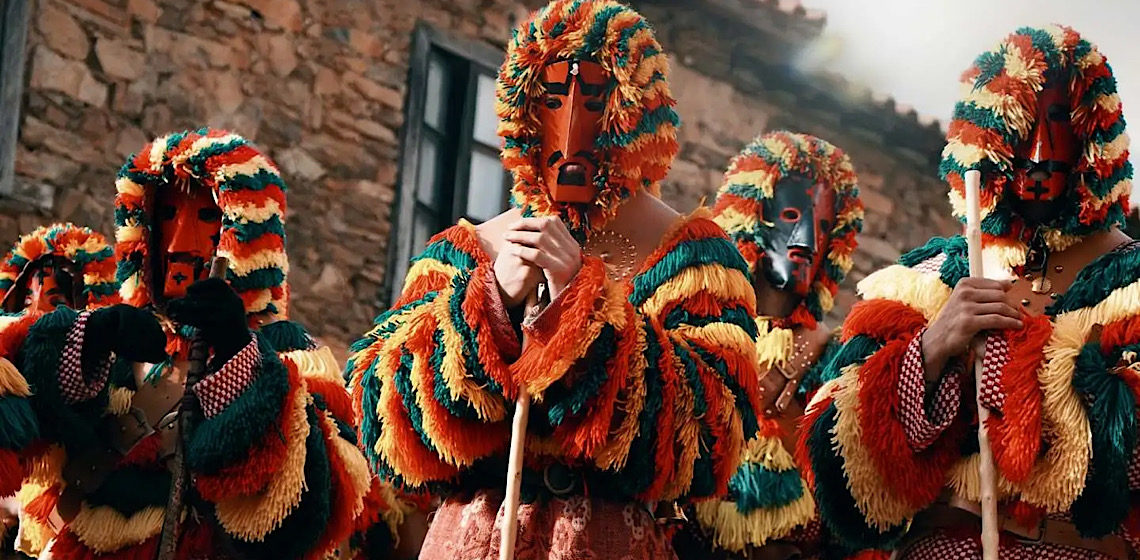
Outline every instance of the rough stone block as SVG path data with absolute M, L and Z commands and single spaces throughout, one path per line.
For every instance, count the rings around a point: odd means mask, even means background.
M 109 77 L 131 81 L 138 79 L 142 75 L 146 68 L 145 54 L 130 47 L 126 42 L 110 39 L 100 38 L 95 45 L 95 52 L 100 66 Z
M 68 58 L 75 60 L 82 60 L 86 58 L 90 48 L 90 42 L 86 33 L 76 19 L 70 14 L 52 4 L 43 3 L 37 18 L 37 28 L 43 36 L 45 44 L 53 50 Z

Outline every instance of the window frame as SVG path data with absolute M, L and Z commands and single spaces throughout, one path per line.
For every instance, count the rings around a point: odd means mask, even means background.
M 23 105 L 24 81 L 27 50 L 27 39 L 31 0 L 0 0 L 0 196 L 10 195 L 15 190 L 15 168 L 19 129 Z
M 399 136 L 399 156 L 396 194 L 390 227 L 387 261 L 388 265 L 380 297 L 382 307 L 387 308 L 399 297 L 404 279 L 393 278 L 412 253 L 414 217 L 423 205 L 417 197 L 417 183 L 421 148 L 425 135 L 440 133 L 427 129 L 424 121 L 430 65 L 433 51 L 439 51 L 465 62 L 467 69 L 461 77 L 466 79 L 462 109 L 457 112 L 461 134 L 451 155 L 456 164 L 443 180 L 436 180 L 440 190 L 435 193 L 439 213 L 463 217 L 468 192 L 471 152 L 477 143 L 472 137 L 474 122 L 473 113 L 477 99 L 477 81 L 480 74 L 495 76 L 505 56 L 504 51 L 485 43 L 444 32 L 421 20 L 417 22 L 413 33 L 404 108 L 404 117 Z M 445 196 L 446 185 L 450 185 L 451 205 L 437 197 Z

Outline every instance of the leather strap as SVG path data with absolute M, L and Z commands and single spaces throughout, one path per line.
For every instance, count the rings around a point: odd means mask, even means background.
M 804 334 L 809 339 L 802 356 L 793 356 L 789 357 L 799 364 L 807 364 L 798 368 L 790 364 L 788 367 L 774 366 L 761 376 L 760 383 L 762 392 L 761 401 L 765 415 L 771 417 L 779 416 L 789 409 L 803 378 L 820 356 L 830 336 L 829 330 L 821 329 Z
M 174 444 L 173 426 L 184 389 L 181 375 L 167 375 L 161 376 L 157 383 L 139 382 L 138 389 L 131 399 L 132 406 L 127 414 L 103 417 L 99 427 L 100 441 L 87 450 L 68 460 L 63 469 L 63 478 L 67 485 L 61 500 L 60 515 L 68 522 L 78 511 L 78 500 L 99 488 L 121 459 L 125 456 L 141 441 L 159 429 L 163 432 L 160 456 L 164 459 L 173 454 Z M 134 364 L 136 381 L 143 378 L 143 368 L 149 369 L 149 364 Z M 184 368 L 183 364 L 173 364 L 173 369 Z
M 1014 537 L 1020 542 L 1027 544 L 1045 544 L 1071 547 L 1095 552 L 1114 558 L 1125 559 L 1132 558 L 1129 547 L 1124 539 L 1118 535 L 1113 535 L 1100 539 L 1082 538 L 1073 523 L 1044 517 L 1038 525 L 1031 527 L 1024 527 L 1008 514 L 999 511 L 999 524 L 1000 530 Z M 955 496 L 949 499 L 949 503 L 938 503 L 920 513 L 915 519 L 910 531 L 913 537 L 908 538 L 911 542 L 935 529 L 975 527 L 980 531 L 980 508 L 977 504 Z

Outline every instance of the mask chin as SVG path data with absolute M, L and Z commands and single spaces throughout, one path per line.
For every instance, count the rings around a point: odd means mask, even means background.
M 763 270 L 763 277 L 771 287 L 778 291 L 784 292 L 802 298 L 807 296 L 810 291 L 810 279 L 808 275 L 811 268 L 810 264 L 791 259 L 784 255 L 776 253 L 777 254 L 766 254 L 762 260 Z

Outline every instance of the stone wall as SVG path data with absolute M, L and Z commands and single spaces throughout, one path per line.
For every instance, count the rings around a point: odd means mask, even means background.
M 371 324 L 384 278 L 399 153 L 397 139 L 402 120 L 412 33 L 418 19 L 437 28 L 502 47 L 524 3 L 505 0 L 200 0 L 32 0 L 25 93 L 18 151 L 16 194 L 0 201 L 0 242 L 9 243 L 19 234 L 51 220 L 68 220 L 112 234 L 114 174 L 125 159 L 151 138 L 175 130 L 204 126 L 226 127 L 255 141 L 277 161 L 290 188 L 288 220 L 293 315 L 342 354 L 345 346 Z M 726 161 L 756 134 L 778 125 L 819 134 L 845 148 L 857 162 L 868 208 L 860 271 L 894 258 L 899 247 L 920 244 L 929 234 L 950 232 L 943 189 L 931 176 L 932 172 L 865 138 L 843 135 L 838 128 L 701 74 L 702 61 L 685 59 L 685 64 L 674 62 L 673 86 L 683 120 L 682 153 L 664 189 L 668 201 L 686 211 L 714 193 Z M 665 43 L 671 53 L 683 52 L 687 45 Z

